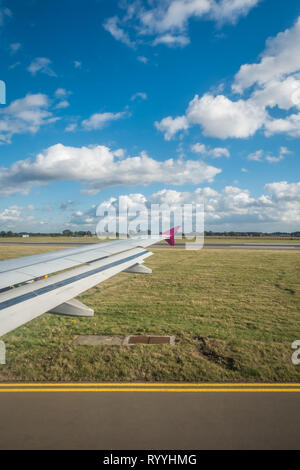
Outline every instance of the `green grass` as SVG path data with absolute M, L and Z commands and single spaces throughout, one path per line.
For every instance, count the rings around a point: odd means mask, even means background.
M 291 342 L 300 339 L 300 291 L 299 286 L 300 256 L 299 252 L 206 250 L 194 251 L 157 249 L 154 256 L 147 260 L 146 264 L 154 270 L 152 275 L 139 275 L 121 274 L 81 295 L 79 299 L 95 309 L 95 318 L 68 318 L 46 314 L 1 338 L 5 340 L 7 347 L 7 365 L 0 367 L 0 380 L 57 381 L 262 381 L 300 381 L 300 366 L 294 366 L 291 362 Z M 139 334 L 176 335 L 176 347 L 162 345 L 150 346 L 137 345 L 130 348 L 114 346 L 79 346 L 72 343 L 79 334 L 116 335 Z M 0 254 L 8 255 L 6 247 L 0 247 Z M 46 250 L 39 247 L 40 252 Z

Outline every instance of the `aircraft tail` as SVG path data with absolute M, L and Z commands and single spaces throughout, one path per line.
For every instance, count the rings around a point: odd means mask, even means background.
M 179 230 L 180 226 L 178 226 L 171 228 L 172 229 L 165 231 L 167 232 L 162 233 L 163 237 L 165 235 L 169 237 L 164 239 L 169 245 L 174 246 L 175 244 L 175 235 L 178 230 Z

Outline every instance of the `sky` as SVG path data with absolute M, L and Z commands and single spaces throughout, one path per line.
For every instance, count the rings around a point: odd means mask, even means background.
M 95 231 L 97 223 L 96 208 L 101 204 L 110 207 L 122 195 L 132 207 L 139 202 L 177 204 L 205 202 L 205 229 L 216 231 L 243 231 L 288 232 L 300 230 L 300 143 L 300 5 L 298 0 L 119 0 L 0 0 L 0 159 L 0 230 L 43 232 L 59 232 L 66 229 Z M 6 86 L 5 104 L 3 97 L 3 81 Z

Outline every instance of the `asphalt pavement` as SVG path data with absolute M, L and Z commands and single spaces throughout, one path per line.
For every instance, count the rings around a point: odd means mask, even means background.
M 111 384 L 59 385 L 27 386 L 21 385 L 0 386 L 0 449 L 92 449 L 109 450 L 120 449 L 124 450 L 149 449 L 158 450 L 167 449 L 180 450 L 223 449 L 300 449 L 300 385 L 264 385 L 246 386 L 242 384 L 226 385 L 180 384 L 176 386 L 151 384 L 135 384 L 119 385 Z

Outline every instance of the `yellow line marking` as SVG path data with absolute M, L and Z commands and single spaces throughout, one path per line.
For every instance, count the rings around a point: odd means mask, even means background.
M 13 392 L 40 392 L 38 393 L 45 392 L 160 392 L 158 393 L 167 392 L 300 392 L 300 388 L 238 388 L 185 388 L 181 389 L 167 388 L 160 389 L 154 388 L 80 388 L 44 388 L 40 389 L 36 388 L 28 388 L 24 389 L 18 388 L 7 388 L 5 389 L 0 389 L 0 393 Z
M 219 387 L 274 387 L 278 388 L 281 387 L 293 387 L 300 388 L 300 383 L 258 383 L 214 383 L 153 383 L 13 383 L 1 384 L 0 382 L 0 388 L 5 387 L 66 387 L 80 387 L 84 388 L 97 387 L 156 387 L 177 387 L 181 388 L 186 387 L 210 387 L 212 388 Z

